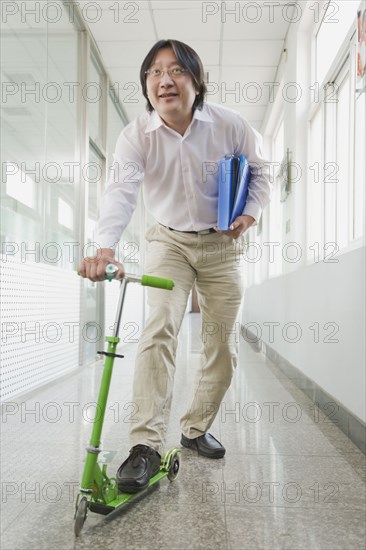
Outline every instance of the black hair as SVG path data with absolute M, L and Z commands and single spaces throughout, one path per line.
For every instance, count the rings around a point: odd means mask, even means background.
M 200 58 L 193 48 L 186 44 L 177 40 L 169 39 L 165 39 L 157 42 L 150 50 L 142 63 L 140 71 L 140 80 L 142 87 L 143 94 L 147 101 L 147 110 L 151 113 L 154 109 L 149 100 L 147 95 L 146 76 L 146 72 L 150 67 L 153 62 L 158 51 L 165 48 L 171 48 L 173 51 L 180 65 L 187 70 L 192 78 L 195 89 L 199 92 L 195 99 L 193 106 L 193 110 L 197 109 L 202 109 L 207 89 L 204 80 L 204 71 L 202 62 Z

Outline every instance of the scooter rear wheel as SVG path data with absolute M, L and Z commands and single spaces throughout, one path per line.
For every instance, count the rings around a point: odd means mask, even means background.
M 85 522 L 87 514 L 87 510 L 88 506 L 86 497 L 82 497 L 78 504 L 78 505 L 75 516 L 74 529 L 75 536 L 77 537 L 79 536 Z

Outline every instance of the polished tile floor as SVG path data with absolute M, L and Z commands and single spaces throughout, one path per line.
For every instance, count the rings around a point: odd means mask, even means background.
M 319 410 L 315 410 L 308 398 L 267 359 L 242 340 L 239 365 L 232 384 L 221 406 L 211 431 L 225 445 L 227 452 L 224 459 L 212 460 L 197 456 L 194 452 L 183 449 L 179 477 L 172 483 L 163 478 L 156 490 L 131 506 L 107 517 L 89 513 L 80 538 L 74 539 L 73 526 L 74 501 L 78 488 L 88 441 L 101 372 L 101 362 L 55 383 L 7 406 L 7 414 L 2 417 L 1 473 L 2 495 L 1 548 L 5 550 L 36 549 L 82 549 L 86 548 L 142 550 L 250 549 L 363 550 L 365 546 L 365 457 L 349 439 Z M 135 411 L 130 399 L 135 347 L 125 347 L 125 360 L 116 362 L 103 437 L 103 460 L 108 463 L 108 471 L 112 476 L 129 451 L 128 432 Z M 199 314 L 189 314 L 184 321 L 178 350 L 174 397 L 167 446 L 179 446 L 179 421 L 189 398 L 190 384 L 199 356 Z

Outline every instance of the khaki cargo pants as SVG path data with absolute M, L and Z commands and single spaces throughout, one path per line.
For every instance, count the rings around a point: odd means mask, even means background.
M 180 421 L 182 433 L 189 438 L 195 438 L 207 432 L 215 417 L 221 402 L 229 386 L 237 363 L 238 345 L 234 333 L 237 326 L 243 292 L 242 269 L 242 258 L 243 236 L 236 241 L 225 235 L 217 233 L 201 235 L 173 231 L 157 223 L 146 232 L 148 247 L 145 273 L 173 279 L 176 285 L 172 291 L 148 288 L 148 303 L 150 312 L 138 346 L 133 385 L 133 400 L 137 407 L 130 433 L 132 445 L 143 444 L 150 446 L 161 454 L 163 450 L 171 406 L 178 335 L 185 312 L 190 291 L 195 281 L 202 318 L 201 335 L 203 346 L 192 401 L 188 403 L 186 412 Z

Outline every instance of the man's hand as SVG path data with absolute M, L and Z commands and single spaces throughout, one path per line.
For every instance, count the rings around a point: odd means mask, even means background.
M 123 265 L 115 260 L 114 256 L 115 254 L 113 249 L 99 249 L 96 256 L 83 258 L 83 259 L 80 263 L 78 271 L 80 276 L 90 279 L 92 281 L 101 281 L 105 280 L 105 269 L 108 264 L 112 264 L 118 266 L 118 271 L 115 278 L 120 279 L 124 276 L 125 272 Z
M 252 216 L 248 215 L 243 215 L 237 217 L 231 225 L 229 230 L 220 230 L 216 227 L 214 228 L 217 232 L 222 233 L 234 239 L 238 238 L 253 224 L 255 220 Z

